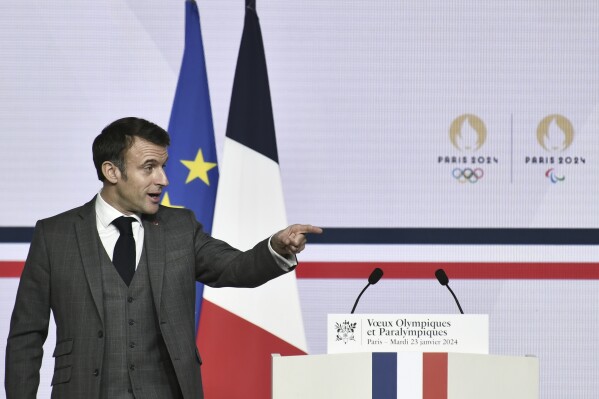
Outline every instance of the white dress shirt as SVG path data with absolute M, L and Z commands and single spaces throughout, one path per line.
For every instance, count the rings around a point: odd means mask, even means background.
M 136 269 L 140 259 L 143 247 L 144 237 L 144 230 L 140 216 L 135 214 L 129 215 L 124 215 L 105 201 L 98 192 L 95 203 L 97 227 L 100 239 L 108 255 L 112 261 L 115 246 L 120 233 L 116 226 L 112 225 L 112 221 L 121 216 L 133 217 L 136 221 L 132 223 L 132 230 L 136 245 Z

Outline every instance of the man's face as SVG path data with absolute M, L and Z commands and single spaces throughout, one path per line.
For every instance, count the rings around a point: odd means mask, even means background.
M 139 213 L 152 214 L 158 212 L 161 190 L 169 184 L 164 169 L 168 156 L 167 148 L 152 143 L 146 140 L 134 137 L 133 145 L 126 152 L 124 157 L 126 176 L 118 170 L 118 178 L 115 188 L 115 196 L 111 205 L 125 214 Z

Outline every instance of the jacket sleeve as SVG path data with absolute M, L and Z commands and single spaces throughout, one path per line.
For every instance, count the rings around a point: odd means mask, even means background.
M 43 354 L 43 344 L 47 338 L 50 314 L 50 271 L 48 253 L 44 238 L 42 222 L 37 222 L 34 235 L 20 281 L 15 304 L 12 315 L 6 349 L 5 368 L 5 386 L 7 399 L 36 399 L 40 378 L 40 370 Z
M 278 264 L 268 248 L 268 237 L 258 243 L 251 249 L 246 251 L 241 251 L 220 240 L 213 238 L 204 232 L 201 225 L 196 220 L 192 213 L 191 215 L 193 219 L 196 274 L 196 280 L 212 287 L 239 287 L 252 288 L 260 285 L 287 272 Z

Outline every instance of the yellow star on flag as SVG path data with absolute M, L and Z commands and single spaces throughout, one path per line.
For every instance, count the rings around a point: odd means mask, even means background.
M 215 163 L 205 161 L 203 155 L 201 147 L 196 156 L 195 160 L 192 161 L 188 160 L 180 160 L 190 171 L 186 180 L 186 184 L 197 178 L 201 179 L 206 185 L 210 186 L 208 175 L 208 171 L 218 165 Z
M 184 206 L 171 205 L 170 198 L 167 191 L 165 193 L 161 202 L 161 205 L 173 208 L 184 208 Z

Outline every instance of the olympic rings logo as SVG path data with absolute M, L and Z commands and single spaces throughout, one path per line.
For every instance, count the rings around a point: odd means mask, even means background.
M 452 176 L 461 183 L 469 182 L 474 183 L 478 182 L 484 175 L 484 171 L 480 168 L 470 169 L 472 168 L 467 168 L 463 169 L 459 168 L 455 168 L 452 172 Z

